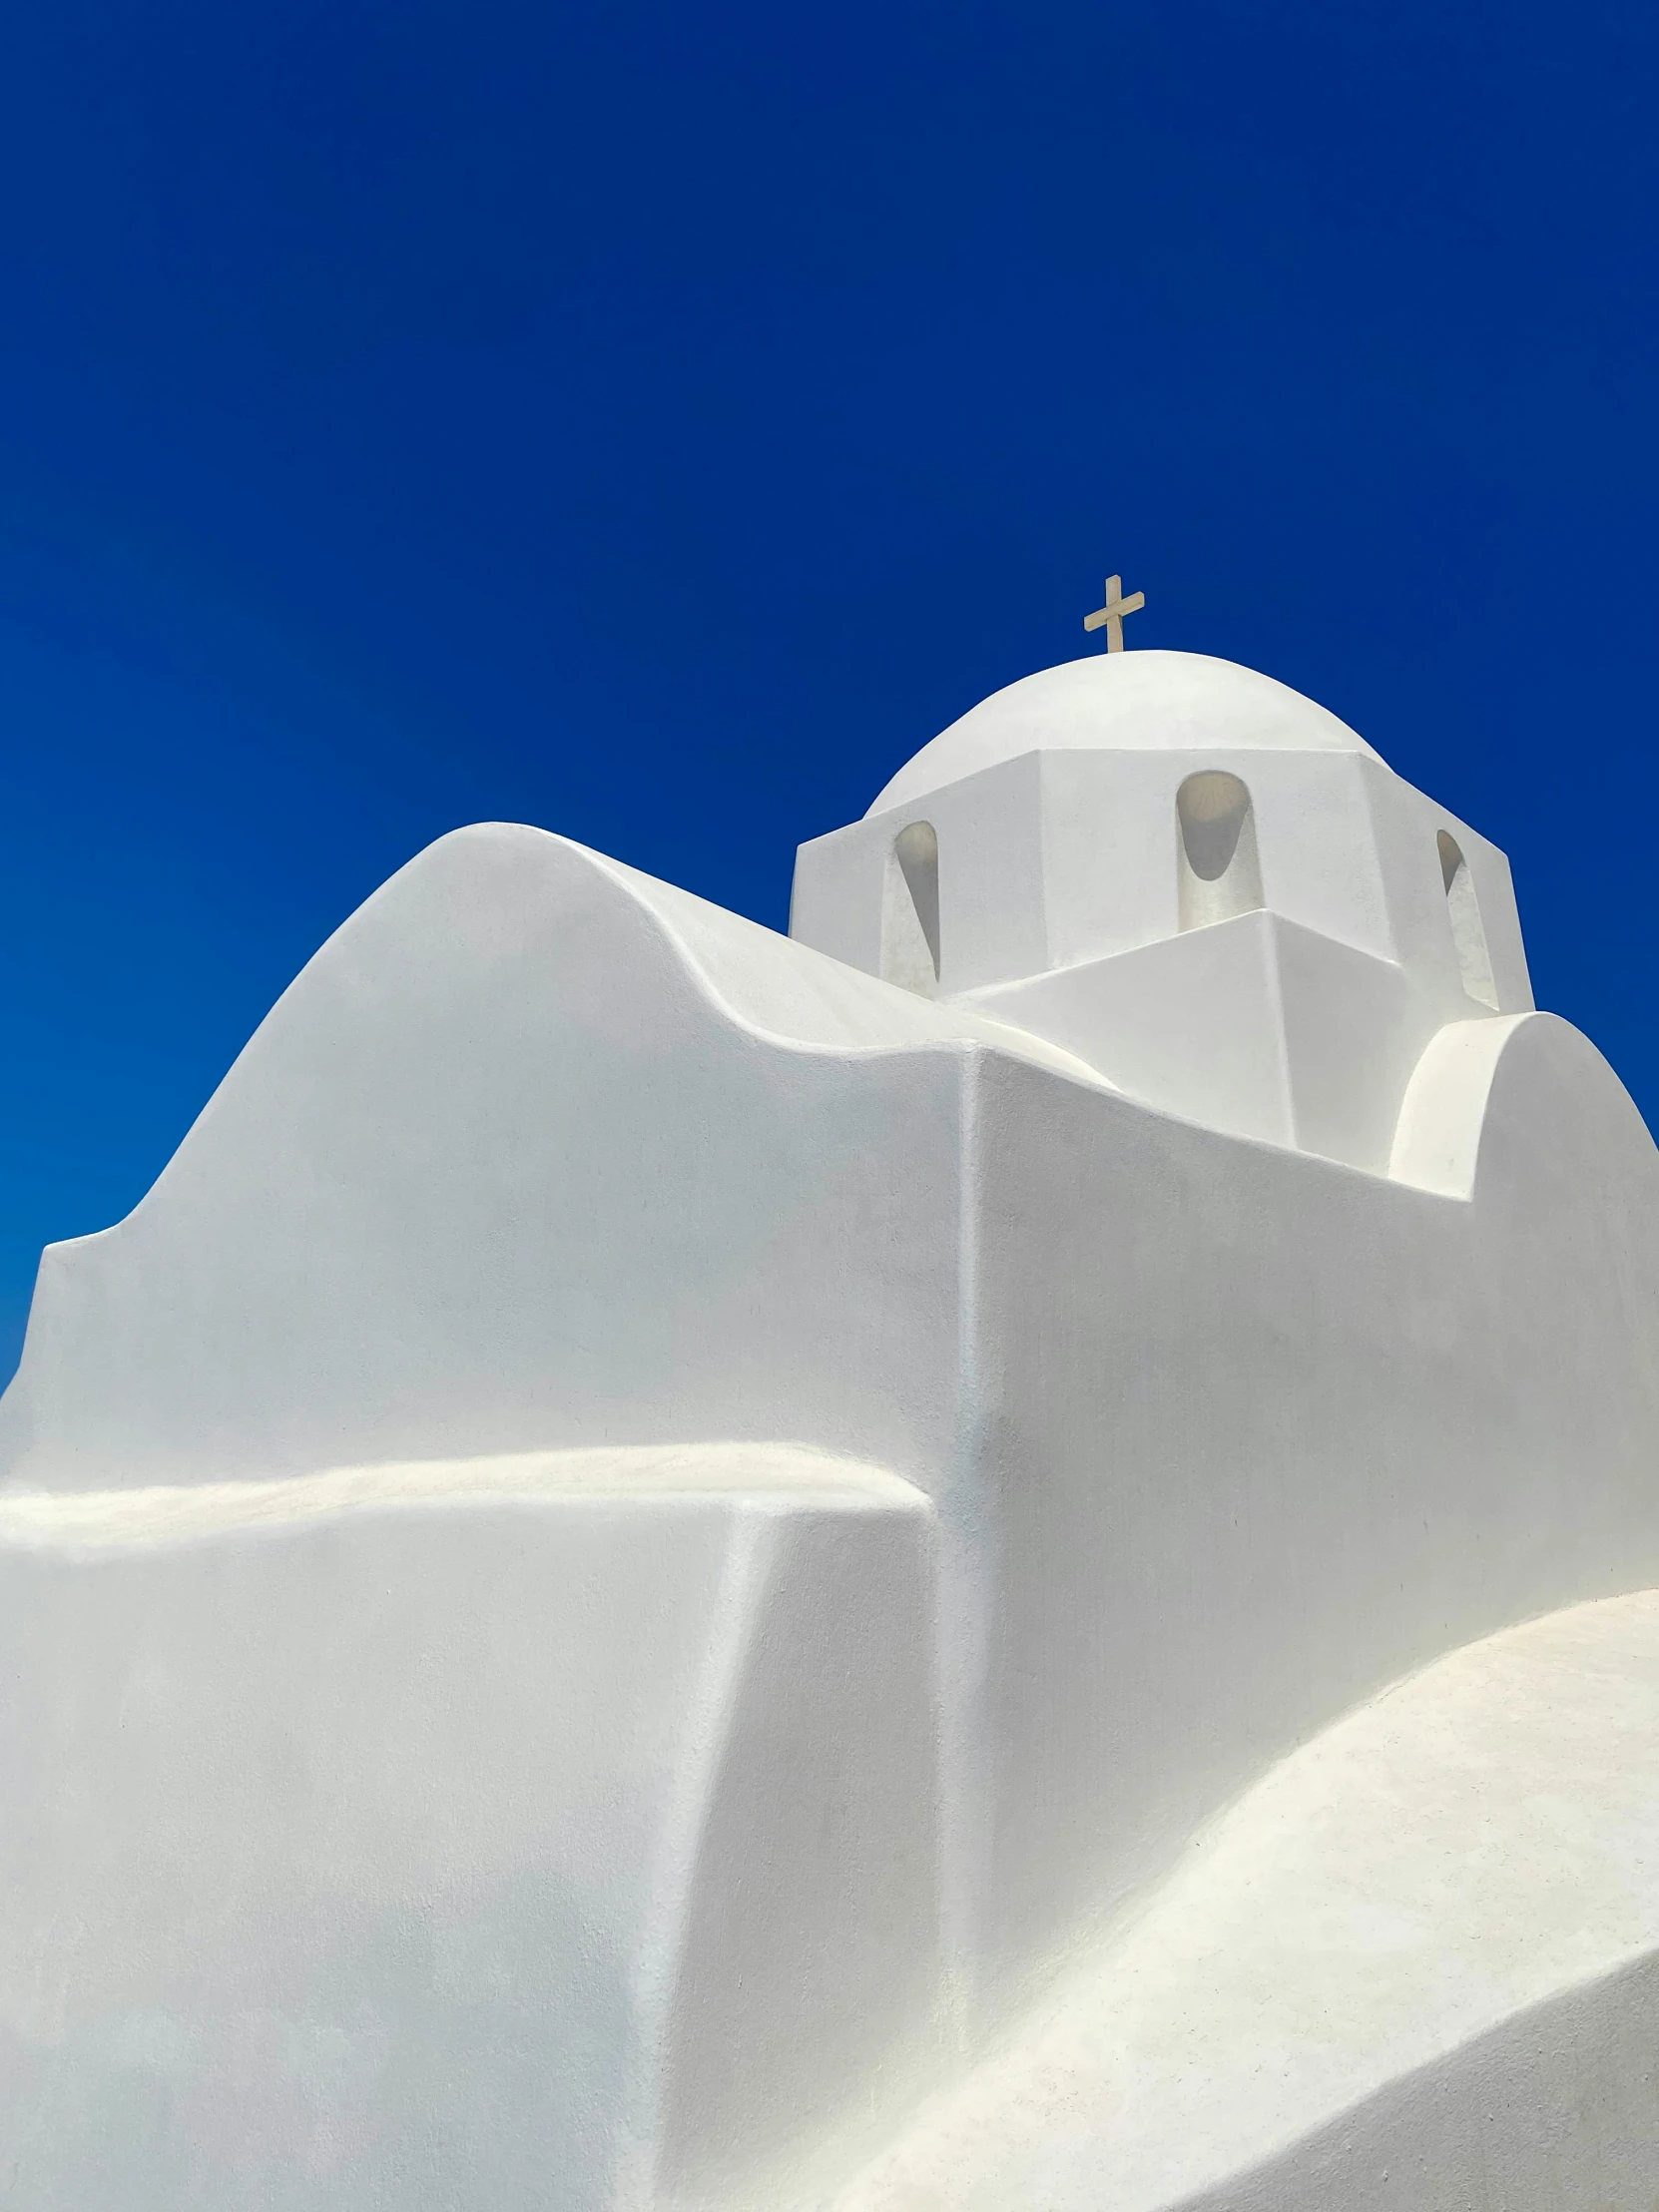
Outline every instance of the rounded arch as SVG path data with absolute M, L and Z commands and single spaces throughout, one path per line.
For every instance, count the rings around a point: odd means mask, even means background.
M 1248 788 L 1239 777 L 1225 771 L 1209 770 L 1193 773 L 1183 781 L 1176 796 L 1179 836 L 1179 925 L 1182 930 L 1203 926 L 1261 907 L 1264 903 L 1252 801 Z
M 1464 992 L 1468 997 L 1496 1011 L 1499 1005 L 1475 885 L 1458 842 L 1446 830 L 1437 832 L 1437 847 L 1451 930 Z

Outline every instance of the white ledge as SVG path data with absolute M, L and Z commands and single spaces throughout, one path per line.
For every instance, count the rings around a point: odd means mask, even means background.
M 742 1499 L 777 1511 L 830 1506 L 838 1510 L 929 1510 L 926 1495 L 884 1468 L 792 1443 L 745 1441 L 613 1446 L 342 1466 L 303 1476 L 77 1492 L 14 1491 L 0 1495 L 0 1547 L 80 1555 L 155 1548 L 242 1532 L 276 1531 L 324 1518 L 413 1507 L 450 1507 L 505 1502 L 568 1504 L 668 1497 Z

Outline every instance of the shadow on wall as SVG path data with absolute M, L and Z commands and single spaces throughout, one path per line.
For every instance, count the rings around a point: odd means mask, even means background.
M 1463 987 L 1467 996 L 1496 1011 L 1498 1001 L 1474 884 L 1463 855 L 1454 838 L 1442 830 L 1437 839 L 1442 878 Z
M 1179 926 L 1183 931 L 1222 921 L 1264 905 L 1252 800 L 1244 782 L 1227 772 L 1207 771 L 1188 776 L 1176 794 L 1180 849 Z
M 940 950 L 937 835 L 931 823 L 917 822 L 898 831 L 888 852 L 883 890 L 880 969 L 882 979 L 924 995 L 933 996 L 939 978 Z

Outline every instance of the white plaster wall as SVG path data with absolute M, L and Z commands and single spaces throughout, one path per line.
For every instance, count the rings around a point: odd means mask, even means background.
M 938 1785 L 927 1876 L 879 1924 L 896 1964 L 935 1954 L 957 2032 L 991 2039 L 1080 1942 L 1170 1870 L 1207 1819 L 1299 1740 L 1402 1670 L 1529 1613 L 1659 1579 L 1659 1161 L 1631 1103 L 1589 1045 L 1549 1017 L 1459 1023 L 1411 1086 L 1396 1179 L 1222 1134 L 1116 1094 L 1076 1059 L 954 1005 L 924 1002 L 536 831 L 495 828 L 443 839 L 355 916 L 282 999 L 146 1202 L 118 1229 L 47 1254 L 21 1373 L 0 1407 L 0 1488 L 20 1525 L 168 1487 L 172 1498 L 411 1458 L 781 1437 L 891 1469 L 934 1502 L 937 1595 L 840 1608 L 852 1644 L 825 1670 L 814 1625 L 837 1613 L 832 1575 L 780 1605 L 764 1640 L 780 1654 L 756 1737 L 800 1752 L 810 1781 L 837 1729 Z M 91 2111 L 120 2105 L 99 2020 L 122 2014 L 129 1949 L 188 1950 L 183 1902 L 213 1897 L 223 1861 L 240 1900 L 204 1959 L 239 1956 L 261 1897 L 307 1921 L 317 1843 L 303 1760 L 322 1761 L 330 1803 L 377 1743 L 441 1746 L 414 1794 L 352 1813 L 390 1868 L 477 1789 L 456 1668 L 427 1675 L 402 1628 L 378 1672 L 344 1666 L 299 1582 L 242 1577 L 240 1538 L 211 1574 L 134 1560 L 132 1594 L 70 1556 L 21 1567 L 2 1725 L 27 1791 L 7 1987 L 40 1993 L 0 2136 L 28 2145 L 29 2206 L 90 2204 Z M 741 1957 L 746 1999 L 780 2042 L 776 2073 L 733 2074 L 719 1991 L 688 2009 L 683 2055 L 656 2068 L 660 2201 L 740 2202 L 747 2163 L 774 2155 L 773 2094 L 870 2055 L 822 2021 L 791 2045 L 791 1999 L 817 1985 L 789 1948 L 799 1924 L 824 1947 L 849 1902 L 908 1862 L 899 1834 L 853 1829 L 820 1898 L 737 1848 L 755 1807 L 793 1792 L 790 1767 L 762 1764 L 709 1797 L 691 1825 L 731 1841 L 732 1897 L 710 1905 L 703 1957 Z M 339 1612 L 442 1609 L 458 1521 L 354 1520 Z M 533 1683 L 541 1600 L 512 1594 L 524 1518 L 483 1558 L 461 1610 Z M 861 1668 L 920 1638 L 934 1647 L 931 1757 L 881 1731 Z M 630 1864 L 602 1802 L 626 1729 L 593 1751 L 591 1811 L 549 1828 L 549 1867 L 603 1887 Z M 150 1636 L 165 1636 L 180 1733 L 123 1765 L 119 1717 Z M 676 1682 L 685 1670 L 647 1574 L 617 1563 L 582 1585 Z M 276 2039 L 309 2018 L 282 1972 L 257 1964 L 241 1997 L 186 1980 L 166 2019 L 273 2014 Z M 428 1990 L 339 1941 L 336 1983 L 417 2040 Z M 236 1767 L 222 1843 L 179 1746 L 288 1744 L 291 1762 Z M 525 1825 L 584 1767 L 582 1716 L 522 1784 Z M 270 2175 L 311 2172 L 304 2099 L 260 2120 Z M 140 2116 L 118 2137 L 181 2198 L 189 2120 L 171 2137 Z M 482 2072 L 444 2109 L 487 2173 L 499 2115 Z M 548 2138 L 621 2126 L 599 2073 L 580 2113 L 527 2121 Z M 582 2151 L 558 2170 L 572 2206 L 626 2201 Z M 929 2023 L 880 2078 L 900 2095 L 941 2055 Z M 385 2122 L 411 2174 L 426 2142 L 414 2089 Z M 798 1908 L 750 1929 L 741 1900 L 754 1881 Z M 578 1976 L 535 2033 L 556 2039 L 587 2000 Z M 65 1990 L 115 1977 L 55 2042 Z M 894 1801 L 912 1839 L 931 1821 L 907 1783 Z M 479 1938 L 491 1958 L 522 1942 L 511 1915 Z M 646 1912 L 649 1880 L 614 1903 L 615 1932 Z M 297 1840 L 259 1833 L 293 1789 Z M 320 1635 L 315 1694 L 286 1677 Z M 812 1728 L 789 1719 L 815 1681 L 825 1701 Z M 84 1958 L 68 1932 L 84 1898 L 94 1921 Z
M 791 935 L 874 974 L 880 967 L 878 922 L 883 862 L 899 830 L 925 819 L 939 833 L 941 990 L 966 992 L 1156 942 L 1179 932 L 1177 793 L 1188 776 L 1219 768 L 1242 779 L 1252 794 L 1267 907 L 1381 959 L 1396 958 L 1364 769 L 1387 777 L 1381 764 L 1343 755 L 1252 754 L 1221 746 L 1187 752 L 1110 753 L 1052 749 L 990 767 L 799 848 Z M 1437 935 L 1422 930 L 1415 947 L 1427 973 L 1455 975 L 1455 959 Z M 1433 825 L 1426 831 L 1428 861 L 1438 884 Z
M 279 1007 L 143 1208 L 118 1230 L 49 1255 L 22 1372 L 2 1410 L 11 1482 L 67 1488 L 297 1471 L 350 1459 L 782 1432 L 889 1465 L 947 1503 L 960 1954 L 1016 1970 L 1128 1882 L 1266 1750 L 1418 1655 L 1528 1610 L 1646 1574 L 1657 1520 L 1647 1455 L 1653 1430 L 1653 1147 L 1621 1090 L 1580 1039 L 1544 1020 L 1512 1033 L 1485 1113 L 1513 1113 L 1518 1147 L 1472 1206 L 1218 1136 L 997 1050 L 961 1014 L 860 978 L 531 831 L 446 839 L 345 929 Z M 775 1019 L 890 1039 L 865 1048 L 771 1041 L 722 1007 L 715 977 Z M 988 1638 L 1011 1672 L 980 1674 Z
M 887 858 L 900 831 L 913 823 L 929 822 L 938 835 L 941 958 L 939 988 L 948 994 L 1012 976 L 1039 972 L 1051 965 L 1049 904 L 1045 897 L 1045 817 L 1041 795 L 1042 757 L 1027 754 L 877 818 L 850 826 L 800 846 L 792 897 L 791 936 L 876 976 L 881 972 L 879 921 Z
M 1072 1970 L 987 2061 L 929 2101 L 851 2184 L 801 2197 L 845 2212 L 1649 2212 L 1659 2167 L 1659 2065 L 1653 2033 L 1659 1966 L 1659 1595 L 1649 1592 L 1567 1610 L 1462 1649 L 1360 1708 L 1287 1758 L 1226 1811 L 1156 1894 Z
M 1382 1173 L 1388 1172 L 1400 1106 L 1418 1062 L 1437 1030 L 1477 1012 L 1443 968 L 1411 969 L 1362 953 L 1264 907 L 1162 939 L 1154 944 L 967 995 L 973 1008 L 1061 1044 L 1135 1098 L 1219 1131 L 1278 1143 Z
M 1507 856 L 1478 832 L 1375 761 L 1358 765 L 1368 793 L 1393 934 L 1403 963 L 1417 972 L 1441 975 L 1452 994 L 1461 991 L 1436 846 L 1436 833 L 1444 829 L 1460 847 L 1475 884 L 1501 1013 L 1528 1011 L 1534 1005 Z
M 1174 935 L 1178 930 L 1178 835 L 1174 795 L 1180 782 L 1166 757 L 1056 751 L 1040 753 L 1044 871 L 1051 967 L 1063 968 Z
M 1653 2056 L 1653 2024 L 1659 2004 L 1659 1955 L 1650 1946 L 1613 1974 L 1569 1986 L 1560 1994 L 1518 2013 L 1375 2095 L 1248 2177 L 1230 2180 L 1190 2205 L 1190 2212 L 1326 2212 L 1333 2204 L 1361 2212 L 1468 2212 L 1469 2206 L 1512 2212 L 1650 2212 L 1659 2157 L 1659 2071 Z M 1580 1777 L 1567 1774 L 1563 1786 L 1578 1791 Z
M 1400 1104 L 1423 1051 L 1440 1028 L 1475 1011 L 1459 991 L 1453 996 L 1446 977 L 1365 957 L 1326 936 L 1274 917 L 1272 933 L 1279 1015 L 1292 1100 L 1293 1141 L 1299 1148 L 1381 1173 L 1387 1173 Z
M 1365 774 L 1391 777 L 1382 763 L 1343 753 L 1251 752 L 1223 742 L 1210 747 L 1121 754 L 1055 750 L 1043 755 L 1049 925 L 1057 966 L 1066 960 L 1122 952 L 1179 932 L 1177 794 L 1188 777 L 1218 770 L 1238 777 L 1250 791 L 1266 908 L 1379 959 L 1397 959 Z
M 481 2212 L 765 2199 L 764 2173 L 804 2133 L 900 2116 L 894 2094 L 929 2043 L 938 1997 L 930 1553 L 923 1501 L 880 1474 L 781 1447 L 585 1453 L 304 1477 L 251 1501 L 246 1484 L 56 1496 L 0 1509 L 0 2203 L 31 2212 L 173 2212 L 256 2204 L 281 2212 Z
M 1027 676 L 978 703 L 908 761 L 877 796 L 868 813 L 881 814 L 994 764 L 1034 751 L 1057 747 L 1132 753 L 1187 752 L 1224 745 L 1243 751 L 1372 755 L 1370 746 L 1330 711 L 1269 676 L 1213 656 L 1156 650 L 1120 655 L 1095 654 Z
M 1054 1039 L 1109 1076 L 1115 1086 L 1138 1099 L 1220 1131 L 1290 1146 L 1297 1142 L 1295 1107 L 1283 1025 L 1276 920 L 1268 911 L 1258 910 L 1136 949 L 976 993 L 972 1002 L 987 1014 Z
M 1198 655 L 1152 653 L 1087 659 L 1037 673 L 982 703 L 906 763 L 859 823 L 804 844 L 799 855 L 792 935 L 874 973 L 879 957 L 868 906 L 879 903 L 879 858 L 906 823 L 926 818 L 940 830 L 941 866 L 955 865 L 956 964 L 945 989 L 971 989 L 1130 949 L 1177 932 L 1175 793 L 1188 775 L 1218 769 L 1240 776 L 1253 798 L 1266 905 L 1287 918 L 1379 958 L 1401 961 L 1423 986 L 1458 977 L 1445 936 L 1434 832 L 1454 834 L 1477 885 L 1504 1013 L 1530 1005 L 1511 885 L 1501 853 L 1443 809 L 1408 786 L 1327 710 L 1253 671 Z
M 940 963 L 936 990 L 1066 1047 L 1118 1086 L 1172 1112 L 1378 1170 L 1389 1160 L 1396 1112 L 1418 1055 L 1441 1024 L 1532 1007 L 1508 864 L 1495 847 L 1394 775 L 1356 735 L 1312 703 L 1250 671 L 1197 656 L 1156 654 L 1073 663 L 1032 676 L 980 705 L 906 764 L 861 822 L 800 848 L 792 913 L 793 936 L 873 973 L 881 970 L 879 915 L 895 835 L 924 818 L 938 833 Z M 1188 778 L 1221 770 L 1246 786 L 1264 928 L 1239 916 L 1185 928 L 1177 795 Z M 1454 936 L 1437 839 L 1454 838 L 1474 890 L 1491 982 L 1470 996 Z M 1233 932 L 1225 944 L 1194 941 L 1216 927 Z
M 1301 1737 L 1395 1674 L 1504 1624 L 1577 1599 L 1659 1582 L 1659 1157 L 1632 1104 L 1590 1046 L 1564 1023 L 1536 1015 L 1511 1024 L 1494 1070 L 1467 1070 L 1483 1121 L 1473 1198 L 1451 1201 L 1300 1155 L 1216 1138 L 1118 1099 L 1060 1087 L 1038 1113 L 1023 1070 L 983 1057 L 971 1122 L 981 1206 L 973 1287 L 978 1458 L 942 1501 L 946 1527 L 982 1579 L 995 1640 L 974 1679 L 985 1850 L 976 1872 L 979 1956 L 992 1989 L 1010 1987 L 1157 1875 L 1210 1813 Z
M 123 1224 L 44 1254 L 20 1375 L 0 1402 L 0 1464 L 11 1481 L 79 1487 L 294 1472 L 351 1461 L 688 1438 L 808 1434 L 898 1469 L 937 1459 L 955 1385 L 957 1068 L 938 1040 L 973 1028 L 662 886 L 643 899 L 623 872 L 543 832 L 496 827 L 446 837 L 384 887 L 331 939 L 261 1027 L 154 1189 Z M 778 1052 L 720 1008 L 707 962 L 724 959 L 720 980 L 746 996 L 754 1019 L 787 1019 L 808 1048 Z

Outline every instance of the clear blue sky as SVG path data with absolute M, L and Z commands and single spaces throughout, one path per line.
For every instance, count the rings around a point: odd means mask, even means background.
M 1654 264 L 1659 18 L 1651 5 L 1305 4 L 662 6 L 53 0 L 0 26 L 0 697 L 7 775 L 1 830 L 0 1374 L 15 1358 L 40 1245 L 113 1222 L 141 1197 L 270 1003 L 320 941 L 393 867 L 452 825 L 497 816 L 544 824 L 781 927 L 795 843 L 855 817 L 902 759 L 989 689 L 1086 649 L 1080 623 L 1110 566 L 1149 595 L 1134 641 L 1237 657 L 1312 693 L 1512 855 L 1539 1000 L 1587 1029 L 1656 1111 L 1653 642 L 1659 524 Z

